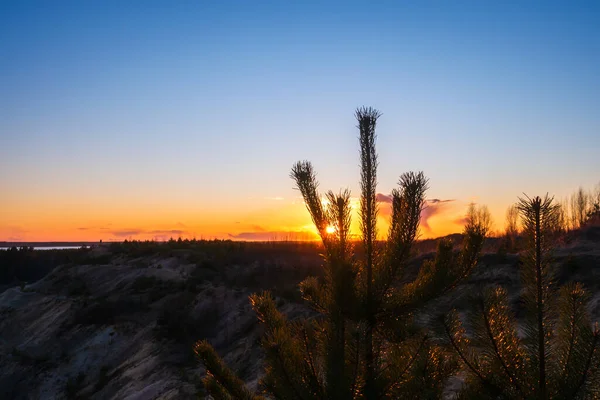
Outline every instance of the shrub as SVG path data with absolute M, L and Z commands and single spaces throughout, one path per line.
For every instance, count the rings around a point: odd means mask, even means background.
M 467 373 L 467 383 L 459 398 L 478 399 L 579 399 L 596 398 L 600 390 L 600 331 L 597 325 L 593 327 L 586 308 L 589 297 L 581 284 L 571 283 L 556 290 L 552 259 L 553 223 L 557 209 L 552 198 L 521 199 L 519 206 L 526 236 L 528 240 L 522 267 L 524 319 L 519 325 L 509 305 L 507 291 L 499 286 L 488 290 L 473 305 L 469 318 L 472 334 L 468 335 L 462 321 L 455 311 L 444 318 L 444 330 L 450 343 L 460 358 Z

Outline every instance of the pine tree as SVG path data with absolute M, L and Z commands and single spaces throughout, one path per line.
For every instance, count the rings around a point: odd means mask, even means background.
M 351 207 L 349 191 L 327 192 L 323 203 L 318 190 L 316 174 L 310 162 L 302 160 L 293 166 L 291 175 L 303 197 L 310 215 L 323 243 L 325 276 L 323 280 L 308 277 L 300 286 L 303 297 L 318 313 L 318 318 L 290 322 L 277 309 L 269 292 L 251 296 L 252 305 L 265 329 L 262 345 L 265 351 L 265 374 L 261 384 L 266 395 L 279 399 L 416 399 L 439 398 L 447 379 L 456 369 L 457 363 L 443 348 L 436 346 L 424 330 L 419 327 L 415 317 L 434 299 L 446 293 L 469 275 L 476 264 L 488 227 L 485 220 L 471 217 L 466 225 L 461 250 L 455 250 L 450 242 L 440 241 L 435 259 L 424 263 L 415 278 L 410 276 L 407 267 L 414 254 L 413 245 L 418 235 L 421 212 L 425 206 L 425 196 L 429 182 L 421 171 L 401 174 L 398 188 L 392 191 L 391 199 L 392 213 L 387 241 L 378 241 L 377 228 L 378 205 L 376 188 L 378 163 L 375 148 L 375 127 L 380 114 L 372 108 L 359 108 L 355 115 L 358 121 L 361 162 L 360 201 L 361 243 L 350 240 Z M 198 342 L 196 352 L 207 367 L 207 386 L 215 398 L 257 398 L 245 388 L 223 364 L 207 342 Z
M 553 229 L 558 209 L 552 199 L 547 196 L 521 199 L 518 205 L 522 218 L 524 233 L 528 240 L 526 252 L 522 255 L 523 261 L 521 276 L 523 283 L 523 301 L 526 311 L 523 322 L 519 324 L 510 308 L 506 290 L 499 287 L 487 290 L 476 302 L 474 309 L 469 312 L 469 321 L 472 334 L 468 335 L 457 313 L 450 314 L 444 321 L 444 329 L 451 345 L 459 356 L 468 374 L 466 385 L 459 398 L 476 399 L 600 399 L 600 358 L 598 349 L 600 334 L 597 325 L 593 327 L 585 308 L 589 298 L 580 283 L 571 283 L 557 289 L 552 270 Z

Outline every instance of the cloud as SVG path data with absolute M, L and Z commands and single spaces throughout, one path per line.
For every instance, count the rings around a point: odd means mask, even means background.
M 462 226 L 466 225 L 468 218 L 466 214 L 466 212 L 464 212 L 464 215 L 456 218 L 452 221 L 455 224 Z M 478 205 L 478 203 L 474 201 L 478 198 L 476 197 L 471 197 L 471 199 L 468 203 L 468 205 Z
M 444 203 L 453 202 L 456 200 L 454 199 L 441 200 L 439 199 L 430 199 L 426 201 L 429 203 L 435 203 L 433 204 Z
M 448 209 L 450 205 L 454 203 L 456 199 L 442 199 L 435 198 L 425 200 L 425 206 L 421 214 L 420 226 L 428 232 L 431 232 L 431 228 L 428 221 L 433 217 L 440 214 Z M 392 196 L 378 193 L 375 198 L 380 204 L 379 208 L 381 217 L 389 217 L 392 212 Z
M 24 228 L 19 226 L 8 226 L 7 229 L 7 236 L 8 234 L 6 241 L 12 241 L 16 242 L 25 240 L 25 238 L 30 231 L 30 230 Z
M 119 230 L 111 231 L 112 234 L 117 237 L 126 237 L 138 235 L 144 233 L 144 231 L 140 229 L 122 229 L 124 230 Z
M 154 235 L 170 235 L 168 234 L 175 235 L 183 235 L 187 233 L 186 231 L 177 229 L 174 229 L 170 230 L 153 230 L 146 232 L 146 233 Z
M 235 224 L 238 225 L 244 225 L 241 227 L 236 228 L 239 229 L 248 229 L 249 231 L 264 232 L 267 230 L 262 226 L 255 224 L 251 224 L 245 223 L 238 221 L 236 221 Z
M 377 193 L 376 196 L 376 201 L 382 203 L 387 203 L 391 204 L 393 199 L 391 195 L 386 195 L 381 193 Z M 456 200 L 454 199 L 443 199 L 445 200 L 435 198 L 433 199 L 428 199 L 425 201 L 429 204 L 433 204 L 446 203 L 453 202 Z
M 282 241 L 286 240 L 293 241 L 299 241 L 314 240 L 318 238 L 316 235 L 310 232 L 302 231 L 264 231 L 260 232 L 244 232 L 236 234 L 228 234 L 228 237 L 235 240 L 256 241 Z
M 420 224 L 427 232 L 431 232 L 431 228 L 429 224 L 429 220 L 434 216 L 442 213 L 447 210 L 448 206 L 456 201 L 453 199 L 442 200 L 438 199 L 430 199 L 425 201 L 425 206 L 421 213 L 421 217 Z
M 147 230 L 139 228 L 128 228 L 130 229 L 125 229 L 110 231 L 114 236 L 122 238 L 124 237 L 126 238 L 131 236 L 146 235 L 150 235 L 154 238 L 161 240 L 168 239 L 174 236 L 187 236 L 190 232 L 180 229 L 153 230 Z
M 82 231 L 93 230 L 107 230 L 110 228 L 106 227 L 79 227 L 76 229 Z
M 459 217 L 453 220 L 452 222 L 455 224 L 457 224 L 463 226 L 465 225 L 467 221 L 467 217 L 465 216 L 461 217 Z
M 19 226 L 9 226 L 8 229 L 12 234 L 17 235 L 30 232 L 30 230 L 24 228 Z
M 385 195 L 381 193 L 377 193 L 376 196 L 376 200 L 377 202 L 386 203 L 392 203 L 392 196 L 388 195 Z
M 277 196 L 275 197 L 264 197 L 265 201 L 266 200 L 283 201 L 285 199 L 282 197 Z

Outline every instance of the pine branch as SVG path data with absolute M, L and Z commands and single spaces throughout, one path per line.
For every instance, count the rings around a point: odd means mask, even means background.
M 376 239 L 377 232 L 376 227 L 377 210 L 376 195 L 376 183 L 377 157 L 375 149 L 375 126 L 380 113 L 373 109 L 364 107 L 357 110 L 355 116 L 358 121 L 360 134 L 359 138 L 361 153 L 361 208 L 360 212 L 362 232 L 365 250 L 366 264 L 366 317 L 367 323 L 365 339 L 365 367 L 366 371 L 365 396 L 366 400 L 372 400 L 376 399 L 375 376 L 375 362 L 373 348 L 373 332 L 376 323 L 375 316 L 373 290 L 373 271 L 375 258 L 373 245 Z
M 336 257 L 341 260 L 346 260 L 350 255 L 351 249 L 351 245 L 348 238 L 350 232 L 351 218 L 351 212 L 350 203 L 351 193 L 347 189 L 336 195 L 331 190 L 327 193 L 326 197 L 328 201 L 327 220 L 334 224 L 333 226 L 335 230 L 333 234 L 336 240 L 334 241 L 337 252 Z
M 404 267 L 409 256 L 413 244 L 418 234 L 421 213 L 424 208 L 426 191 L 428 187 L 428 181 L 422 172 L 409 172 L 401 175 L 399 183 L 399 190 L 392 190 L 392 214 L 388 237 L 386 261 L 383 265 L 378 277 L 378 297 L 384 298 L 393 282 L 398 278 L 398 272 Z
M 506 363 L 501 353 L 497 340 L 498 335 L 495 335 L 492 329 L 488 312 L 486 306 L 482 302 L 480 305 L 480 311 L 481 311 L 487 336 L 488 336 L 489 342 L 492 346 L 495 356 L 500 363 L 504 372 L 508 377 L 510 382 L 512 383 L 524 399 L 526 396 L 518 381 L 516 376 L 512 373 L 510 369 Z
M 349 397 L 349 386 L 347 381 L 347 377 L 345 373 L 346 357 L 346 328 L 343 314 L 339 311 L 334 310 L 329 319 L 329 330 L 330 334 L 328 344 L 326 371 L 327 387 L 327 397 L 330 399 L 344 399 Z
M 358 384 L 359 371 L 360 359 L 360 347 L 361 337 L 358 330 L 354 332 L 355 338 L 355 344 L 354 342 L 355 351 L 353 355 L 354 361 L 352 376 L 352 380 L 350 393 L 353 397 L 356 392 Z
M 546 368 L 547 356 L 546 341 L 548 331 L 546 310 L 548 291 L 549 283 L 547 277 L 545 262 L 548 257 L 548 251 L 552 248 L 546 243 L 548 232 L 548 221 L 554 219 L 557 208 L 552 203 L 552 199 L 547 196 L 543 199 L 539 197 L 531 199 L 525 195 L 525 199 L 519 198 L 518 208 L 522 215 L 526 234 L 530 237 L 531 243 L 528 260 L 534 273 L 533 281 L 528 282 L 527 286 L 532 295 L 535 296 L 534 304 L 536 317 L 536 324 L 535 333 L 537 345 L 537 352 L 536 357 L 539 367 L 538 371 L 539 375 L 538 380 L 539 395 L 543 398 L 547 398 L 547 373 Z M 529 275 L 523 274 L 525 280 Z
M 304 397 L 301 393 L 300 389 L 298 388 L 288 372 L 283 358 L 281 352 L 277 351 L 276 356 L 279 366 L 279 373 L 281 373 L 285 381 L 286 387 L 291 389 L 294 394 L 296 399 L 301 400 L 310 400 L 310 397 Z
M 352 261 L 352 248 L 351 244 L 348 240 L 351 222 L 350 192 L 346 190 L 337 195 L 330 191 L 327 195 L 329 202 L 327 214 L 330 221 L 336 221 L 335 231 L 331 240 L 332 254 L 328 264 L 327 273 L 329 276 L 330 292 L 333 297 L 330 303 L 330 314 L 341 312 L 343 316 L 348 317 L 356 312 L 355 271 Z
M 419 343 L 417 348 L 413 355 L 409 359 L 408 363 L 399 374 L 395 374 L 394 378 L 390 380 L 387 386 L 383 389 L 379 395 L 379 398 L 385 398 L 386 394 L 390 391 L 392 387 L 396 384 L 407 374 L 414 364 L 414 363 L 418 356 L 420 356 L 423 349 L 429 337 L 424 336 Z
M 381 114 L 376 110 L 372 108 L 363 107 L 356 110 L 355 116 L 358 122 L 358 126 L 360 134 L 359 138 L 361 154 L 361 215 L 363 239 L 367 249 L 367 253 L 370 253 L 371 247 L 376 239 L 376 220 L 377 212 L 376 191 L 377 177 L 376 179 L 377 163 L 377 156 L 375 148 L 375 141 L 376 137 L 375 130 L 377 120 Z
M 260 295 L 254 294 L 249 298 L 260 322 L 265 326 L 265 333 L 262 342 L 266 355 L 266 360 L 269 365 L 265 378 L 272 390 L 279 392 L 285 392 L 297 399 L 308 399 L 314 397 L 313 388 L 308 384 L 310 373 L 304 354 L 301 352 L 302 344 L 297 335 L 300 329 L 297 325 L 290 324 L 283 315 L 277 309 L 274 301 L 269 292 L 265 292 Z
M 573 349 L 575 341 L 576 329 L 575 316 L 569 319 L 572 319 L 569 338 L 569 342 L 566 359 L 565 361 L 561 379 L 562 383 L 566 381 L 568 376 L 567 376 L 569 369 L 571 358 L 573 353 Z
M 299 286 L 303 299 L 309 302 L 312 308 L 316 311 L 323 314 L 327 314 L 329 309 L 331 300 L 329 299 L 325 290 L 319 282 L 317 277 L 309 277 L 302 281 Z
M 593 334 L 593 339 L 592 344 L 590 347 L 589 354 L 587 358 L 583 374 L 582 373 L 581 379 L 575 389 L 573 393 L 572 398 L 576 398 L 576 397 L 579 392 L 584 386 L 590 372 L 592 361 L 596 352 L 597 351 L 600 337 L 600 332 L 596 329 Z
M 208 391 L 214 400 L 232 400 L 232 397 L 211 373 L 207 373 L 206 377 L 202 380 L 205 387 Z
M 388 298 L 388 314 L 393 315 L 405 315 L 424 305 L 431 300 L 441 295 L 446 288 L 446 285 L 452 280 L 451 273 L 451 269 L 454 260 L 451 243 L 446 241 L 439 241 L 436 256 L 434 260 L 425 262 L 421 267 L 417 276 L 414 281 L 404 286 L 392 297 Z
M 305 345 L 305 352 L 307 357 L 307 361 L 310 368 L 311 376 L 311 385 L 313 388 L 313 392 L 318 394 L 318 398 L 325 399 L 323 390 L 323 386 L 316 371 L 314 359 L 311 349 L 309 347 L 309 342 L 307 333 L 305 328 L 303 325 L 302 329 L 304 345 Z
M 206 341 L 200 341 L 195 344 L 194 349 L 195 354 L 204 364 L 208 372 L 208 389 L 214 389 L 216 394 L 220 395 L 224 393 L 229 393 L 233 398 L 243 400 L 258 400 L 263 398 L 251 393 L 245 386 L 244 382 L 239 379 L 223 362 L 217 354 L 213 347 Z
M 487 380 L 483 376 L 479 370 L 475 368 L 475 366 L 469 361 L 464 353 L 459 346 L 455 338 L 455 336 L 458 334 L 451 331 L 449 326 L 445 318 L 442 318 L 442 325 L 447 338 L 449 339 L 451 345 L 457 353 L 460 358 L 463 362 L 476 377 L 478 377 L 483 384 L 487 384 Z
M 424 263 L 419 271 L 417 278 L 412 282 L 406 285 L 395 294 L 386 296 L 385 312 L 389 315 L 405 315 L 448 293 L 454 289 L 470 275 L 477 264 L 478 258 L 481 251 L 487 230 L 481 222 L 470 222 L 465 226 L 462 250 L 458 256 L 454 253 L 452 242 L 443 240 L 439 242 L 435 259 Z
M 295 180 L 297 188 L 301 193 L 313 222 L 327 250 L 329 250 L 329 242 L 326 229 L 329 224 L 318 191 L 318 183 L 314 169 L 309 161 L 298 161 L 292 168 L 290 177 Z
M 588 322 L 585 317 L 585 305 L 590 298 L 585 292 L 580 284 L 571 284 L 561 288 L 558 305 L 561 311 L 557 327 L 558 333 L 557 338 L 559 345 L 567 343 L 566 356 L 564 356 L 562 361 L 563 365 L 560 381 L 563 385 L 567 385 L 570 377 L 573 373 L 573 363 L 576 357 L 575 344 L 581 335 L 583 335 L 585 330 L 589 329 Z

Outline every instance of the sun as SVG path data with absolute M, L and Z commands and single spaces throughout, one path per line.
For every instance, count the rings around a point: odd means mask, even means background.
M 336 230 L 334 226 L 330 225 L 326 227 L 326 233 L 331 234 L 335 233 Z

